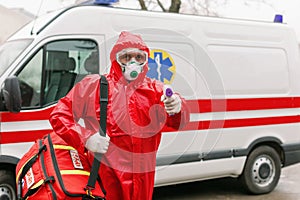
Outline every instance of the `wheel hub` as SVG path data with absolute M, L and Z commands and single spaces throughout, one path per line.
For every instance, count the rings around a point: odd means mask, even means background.
M 3 184 L 1 185 L 0 186 L 0 200 L 12 200 L 12 196 L 11 191 L 12 191 L 10 187 L 11 186 L 8 186 Z
M 263 179 L 264 179 L 268 178 L 271 172 L 271 169 L 269 165 L 265 163 L 264 163 L 260 166 L 259 171 L 259 176 Z
M 252 174 L 254 181 L 258 186 L 263 187 L 268 185 L 273 181 L 275 174 L 275 166 L 273 161 L 267 156 L 263 156 L 256 159 L 253 165 Z

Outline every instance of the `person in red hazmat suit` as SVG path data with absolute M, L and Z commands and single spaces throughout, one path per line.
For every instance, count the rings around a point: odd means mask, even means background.
M 169 98 L 164 93 L 164 83 L 145 77 L 148 70 L 148 60 L 149 50 L 140 36 L 127 32 L 122 32 L 119 37 L 110 54 L 111 64 L 110 72 L 106 75 L 109 86 L 108 96 L 107 119 L 107 137 L 100 136 L 99 131 L 100 106 L 99 99 L 99 75 L 89 75 L 75 85 L 71 91 L 63 98 L 58 103 L 51 114 L 50 122 L 55 132 L 71 145 L 80 150 L 87 149 L 91 152 L 103 153 L 99 173 L 105 189 L 107 192 L 106 200 L 151 200 L 154 186 L 154 178 L 156 162 L 156 153 L 160 143 L 162 131 L 171 130 L 177 130 L 183 127 L 189 120 L 189 113 L 185 101 L 179 94 L 175 93 Z

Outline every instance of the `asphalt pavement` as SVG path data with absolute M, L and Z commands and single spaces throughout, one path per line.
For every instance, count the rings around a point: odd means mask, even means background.
M 281 177 L 277 186 L 274 191 L 268 194 L 262 195 L 250 195 L 245 193 L 237 179 L 230 178 L 226 178 L 206 181 L 202 181 L 190 183 L 155 188 L 154 193 L 153 200 L 242 200 L 300 200 L 300 164 L 295 165 L 287 167 L 282 169 Z

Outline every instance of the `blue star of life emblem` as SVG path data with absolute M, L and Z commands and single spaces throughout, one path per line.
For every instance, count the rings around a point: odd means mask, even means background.
M 176 68 L 173 60 L 171 56 L 166 52 L 162 50 L 160 50 L 154 49 L 156 50 L 151 50 L 148 62 L 148 65 L 149 69 L 147 75 L 150 78 L 152 78 L 160 81 L 166 84 L 170 84 L 172 81 L 174 77 Z

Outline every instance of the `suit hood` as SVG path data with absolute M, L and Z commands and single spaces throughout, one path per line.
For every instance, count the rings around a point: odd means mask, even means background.
M 119 81 L 120 80 L 126 82 L 126 81 L 123 76 L 121 67 L 117 61 L 116 58 L 116 54 L 120 51 L 127 48 L 137 48 L 148 53 L 147 54 L 149 55 L 149 49 L 142 39 L 140 35 L 133 34 L 129 32 L 125 31 L 124 31 L 120 33 L 119 37 L 110 54 L 111 66 L 111 68 L 109 74 L 113 77 L 115 81 Z M 148 70 L 148 63 L 146 63 L 143 68 L 143 72 L 139 74 L 138 78 L 134 81 L 132 82 L 138 82 L 142 81 L 145 77 Z

